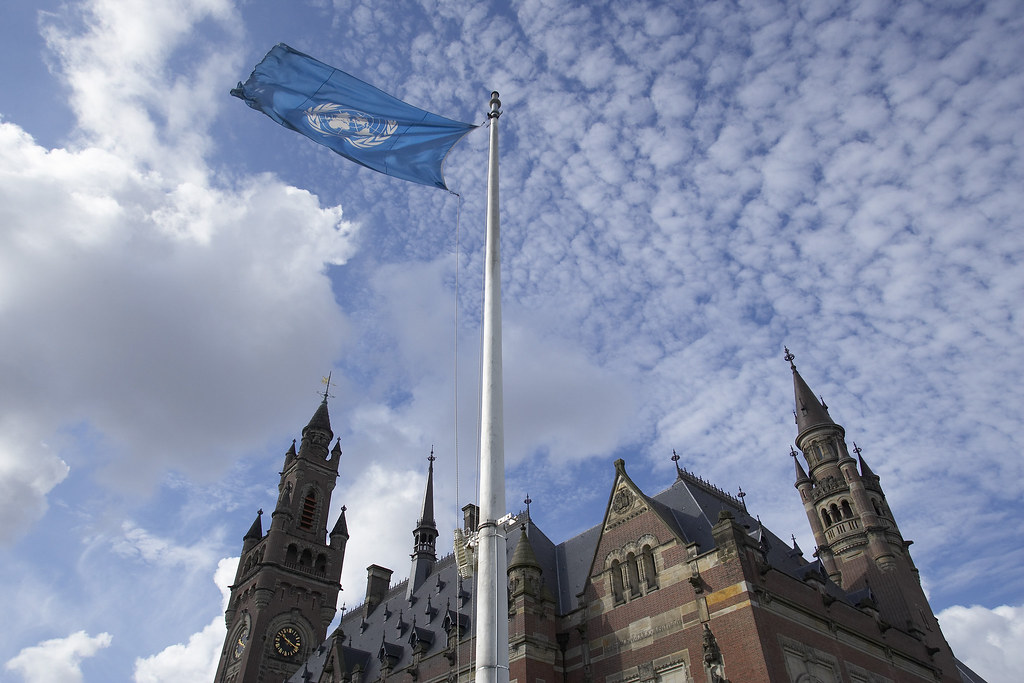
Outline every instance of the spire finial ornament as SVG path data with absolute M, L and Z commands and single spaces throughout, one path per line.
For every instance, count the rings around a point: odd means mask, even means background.
M 431 448 L 430 453 L 428 457 L 428 460 L 432 467 L 432 463 L 437 459 L 434 455 L 434 448 L 432 444 Z
M 528 492 L 523 502 L 526 506 L 527 519 L 530 517 L 530 506 L 532 502 L 533 502 Z
M 798 458 L 798 454 L 794 447 L 791 444 L 791 449 L 789 455 L 795 459 Z
M 853 451 L 860 457 L 862 451 L 856 443 L 857 442 L 853 442 L 853 447 L 854 445 Z
M 673 454 L 671 459 L 674 463 L 677 471 L 677 474 L 681 474 L 680 468 L 678 462 L 681 458 L 673 448 Z
M 745 498 L 747 494 L 743 491 L 740 485 L 737 496 L 740 500 L 742 504 L 744 510 L 746 513 L 747 509 L 745 502 Z
M 328 394 L 331 386 L 331 380 L 333 371 L 329 371 L 329 375 L 321 380 L 325 387 L 322 396 L 325 403 L 328 398 L 332 398 L 335 396 Z
M 793 362 L 795 358 L 795 355 L 791 353 L 788 347 L 784 347 L 785 352 L 784 359 L 789 362 L 792 370 L 796 371 L 795 365 Z

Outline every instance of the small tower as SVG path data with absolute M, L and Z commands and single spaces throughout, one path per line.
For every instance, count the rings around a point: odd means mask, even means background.
M 564 667 L 564 659 L 560 659 L 556 623 L 553 617 L 556 612 L 556 600 L 543 581 L 543 571 L 530 540 L 526 521 L 520 516 L 522 525 L 517 544 L 508 565 L 510 679 L 522 681 L 555 681 L 560 679 L 555 663 L 561 661 Z
M 845 429 L 830 418 L 827 405 L 813 394 L 793 363 L 794 356 L 787 347 L 784 354 L 793 372 L 797 434 L 795 442 L 809 468 L 803 469 L 797 452 L 790 448 L 795 464 L 795 486 L 800 493 L 817 547 L 815 553 L 830 578 L 848 592 L 869 589 L 878 597 L 879 614 L 886 623 L 906 631 L 936 648 L 936 652 L 948 650 L 920 584 L 918 572 L 908 551 L 911 541 L 905 541 L 888 507 L 879 479 L 868 467 L 855 444 L 856 461 L 850 456 L 845 440 Z
M 436 541 L 438 533 L 434 517 L 433 492 L 433 463 L 435 459 L 432 448 L 428 459 L 428 474 L 423 502 L 416 528 L 413 533 L 414 537 L 414 551 L 411 556 L 412 564 L 406 598 L 411 600 L 415 592 L 430 573 L 436 561 Z
M 335 613 L 348 534 L 344 508 L 328 540 L 326 527 L 331 495 L 336 483 L 341 450 L 338 443 L 329 451 L 332 435 L 325 391 L 324 399 L 303 431 L 298 452 L 294 441 L 286 453 L 279 483 L 279 495 L 266 536 L 262 531 L 262 509 L 243 539 L 242 552 L 226 611 L 227 635 L 214 682 L 251 683 L 287 679 L 327 636 L 327 629 Z

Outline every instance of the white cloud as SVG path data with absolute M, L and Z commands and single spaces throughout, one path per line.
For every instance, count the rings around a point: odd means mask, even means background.
M 87 2 L 59 17 L 44 14 L 43 28 L 49 47 L 61 59 L 61 74 L 71 91 L 70 102 L 82 134 L 93 144 L 124 159 L 156 169 L 182 180 L 198 181 L 206 175 L 204 157 L 210 143 L 206 132 L 224 92 L 221 84 L 230 83 L 240 67 L 238 16 L 230 0 L 175 0 L 155 6 L 140 0 L 128 0 L 120 2 Z M 174 53 L 192 39 L 196 25 L 207 20 L 218 28 L 220 39 L 195 47 L 199 57 L 184 63 Z
M 35 429 L 35 416 L 22 411 L 13 409 L 0 419 L 0 515 L 10 521 L 0 529 L 0 543 L 9 543 L 24 529 L 28 528 L 43 515 L 47 507 L 46 497 L 52 489 L 65 479 L 69 470 L 68 465 L 45 443 L 39 440 L 46 434 Z
M 1024 638 L 1024 605 L 1015 606 L 1004 605 L 991 609 L 977 605 L 967 607 L 955 605 L 941 611 L 937 615 L 944 635 L 957 657 L 990 683 L 1011 683 L 1020 680 L 1020 673 L 1024 668 L 1024 650 L 1019 646 Z
M 20 426 L 4 420 L 2 439 L 8 443 L 48 440 L 60 426 L 85 421 L 111 440 L 112 453 L 148 451 L 148 458 L 135 458 L 118 476 L 152 474 L 167 466 L 186 470 L 209 465 L 210 446 L 232 457 L 227 438 L 242 446 L 225 425 L 259 408 L 240 387 L 293 382 L 298 364 L 307 378 L 327 366 L 345 329 L 324 271 L 325 264 L 343 263 L 353 251 L 354 226 L 342 219 L 340 207 L 322 208 L 315 197 L 265 176 L 250 179 L 236 189 L 168 181 L 157 173 L 144 173 L 108 151 L 92 147 L 75 152 L 43 150 L 13 124 L 0 124 L 1 195 L 6 227 L 0 238 L 0 308 L 5 374 L 12 379 L 4 413 L 23 410 L 33 418 Z M 266 366 L 262 361 L 288 350 L 305 349 L 286 365 Z M 207 410 L 214 404 L 236 408 L 234 419 L 222 410 Z M 176 424 L 190 424 L 189 434 L 172 428 Z
M 139 683 L 179 683 L 183 681 L 213 681 L 226 632 L 223 615 L 219 614 L 203 629 L 191 635 L 186 642 L 171 645 L 155 655 L 135 660 L 134 682 Z M 220 559 L 213 579 L 222 593 L 223 599 L 222 610 L 226 608 L 230 592 L 227 587 L 232 583 L 239 557 Z
M 0 471 L 11 495 L 0 496 L 0 514 L 24 521 L 6 528 L 24 530 L 46 510 L 46 497 L 76 466 L 106 466 L 105 477 L 147 487 L 168 468 L 213 477 L 250 446 L 242 425 L 266 407 L 267 424 L 279 423 L 282 406 L 295 396 L 295 381 L 328 368 L 347 327 L 333 298 L 325 267 L 344 263 L 354 251 L 355 225 L 343 219 L 340 207 L 322 207 L 317 197 L 267 176 L 217 178 L 206 168 L 210 127 L 240 66 L 237 17 L 231 3 L 218 0 L 180 0 L 155 7 L 147 3 L 89 3 L 43 18 L 46 39 L 59 61 L 79 126 L 68 148 L 45 149 L 14 123 L 0 122 L 0 341 L 6 350 L 0 366 L 8 380 L 0 423 Z M 73 426 L 89 429 L 103 446 L 102 455 L 85 453 L 64 430 Z M 248 397 L 276 393 L 282 402 L 274 409 Z M 197 43 L 197 23 L 223 39 Z
M 157 536 L 129 521 L 125 521 L 122 525 L 123 536 L 107 540 L 112 551 L 125 558 L 140 560 L 147 563 L 159 562 L 163 565 L 177 565 L 193 571 L 204 568 L 212 562 L 211 547 L 204 542 L 191 546 L 181 546 L 168 539 Z
M 409 576 L 409 555 L 412 545 L 412 533 L 423 497 L 425 482 L 425 472 L 399 468 L 395 462 L 385 464 L 371 464 L 356 480 L 334 495 L 335 507 L 340 509 L 340 500 L 347 506 L 346 519 L 352 538 L 346 548 L 342 580 L 343 592 L 339 597 L 339 603 L 344 603 L 351 608 L 363 602 L 366 583 L 366 567 L 373 563 L 393 569 L 393 584 Z M 441 555 L 446 552 L 444 544 L 450 537 L 442 528 L 438 544 Z
M 84 680 L 80 666 L 83 659 L 91 657 L 111 644 L 112 638 L 109 633 L 101 633 L 95 636 L 90 636 L 84 631 L 78 631 L 64 638 L 51 639 L 23 649 L 5 664 L 6 669 L 20 674 L 25 683 L 77 683 Z

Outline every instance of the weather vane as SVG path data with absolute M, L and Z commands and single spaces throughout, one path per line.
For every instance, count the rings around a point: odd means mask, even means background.
M 331 371 L 328 376 L 322 378 L 322 383 L 325 387 L 322 394 L 325 402 L 328 398 L 334 398 L 334 395 L 328 393 L 329 392 L 332 382 L 331 380 L 333 371 Z
M 795 359 L 795 355 L 791 353 L 788 347 L 784 347 L 785 352 L 784 359 L 790 363 L 791 368 L 795 370 L 795 365 L 792 361 Z

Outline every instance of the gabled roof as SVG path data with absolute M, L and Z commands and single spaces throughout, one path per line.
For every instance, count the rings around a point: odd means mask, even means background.
M 631 480 L 622 465 L 618 464 L 602 522 L 563 542 L 555 544 L 522 512 L 507 523 L 507 558 L 511 566 L 518 559 L 540 567 L 544 583 L 557 601 L 556 611 L 563 616 L 579 608 L 578 598 L 588 581 L 602 535 L 609 520 L 614 494 L 624 484 L 664 523 L 667 530 L 683 543 L 697 543 L 701 553 L 714 549 L 712 530 L 723 510 L 730 512 L 738 525 L 745 529 L 772 567 L 799 580 L 821 581 L 829 595 L 853 603 L 843 590 L 830 581 L 817 561 L 811 563 L 748 513 L 740 499 L 682 469 L 670 487 L 653 496 L 647 496 Z M 413 638 L 429 657 L 442 651 L 447 645 L 447 629 L 457 622 L 471 633 L 473 579 L 460 582 L 454 554 L 438 559 L 421 585 L 415 587 L 409 601 L 406 580 L 389 588 L 380 607 L 364 619 L 361 605 L 351 609 L 342 620 L 343 642 L 341 651 L 347 667 L 363 666 L 363 680 L 375 680 L 380 672 L 382 651 L 397 671 L 413 662 Z M 325 643 L 305 664 L 318 681 L 327 659 Z M 519 549 L 520 527 L 528 538 L 529 548 Z M 301 670 L 289 681 L 302 683 Z M 406 624 L 399 634 L 399 618 Z

